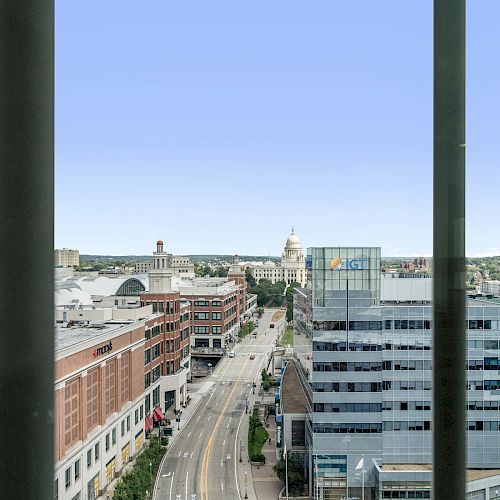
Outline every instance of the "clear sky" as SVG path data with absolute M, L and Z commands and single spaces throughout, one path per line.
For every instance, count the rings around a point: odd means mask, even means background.
M 229 0 L 195 1 L 57 0 L 56 9 L 56 249 L 65 246 L 92 254 L 150 254 L 157 239 L 164 239 L 168 251 L 179 254 L 231 253 L 279 255 L 293 224 L 304 246 L 350 245 L 382 246 L 382 255 L 430 255 L 432 247 L 432 0 L 353 1 Z M 500 254 L 500 40 L 498 0 L 468 1 L 467 164 L 467 255 Z

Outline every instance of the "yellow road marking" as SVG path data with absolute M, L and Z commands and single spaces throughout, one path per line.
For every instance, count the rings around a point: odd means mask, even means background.
M 208 500 L 208 463 L 214 436 L 220 421 L 222 418 L 231 399 L 232 395 L 235 390 L 237 386 L 237 381 L 247 362 L 247 360 L 245 360 L 240 369 L 237 375 L 232 389 L 228 395 L 226 403 L 214 426 L 214 427 L 208 441 L 203 460 L 202 469 L 202 475 L 200 487 L 201 500 Z

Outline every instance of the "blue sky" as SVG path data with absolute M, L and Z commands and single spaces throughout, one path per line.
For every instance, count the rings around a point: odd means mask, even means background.
M 56 247 L 78 248 L 82 254 L 149 254 L 160 237 L 172 253 L 204 253 L 279 254 L 293 224 L 305 246 L 354 245 L 381 246 L 383 255 L 429 255 L 432 251 L 432 0 L 333 2 L 201 0 L 185 2 L 110 0 L 56 1 Z M 500 140 L 498 136 L 500 111 L 500 68 L 498 64 L 500 3 L 496 0 L 468 1 L 467 96 L 467 255 L 500 254 Z

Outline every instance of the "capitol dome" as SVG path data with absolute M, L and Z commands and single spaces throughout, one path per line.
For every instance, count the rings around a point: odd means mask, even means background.
M 292 227 L 292 231 L 286 242 L 286 248 L 289 249 L 301 249 L 301 245 L 299 237 L 295 234 L 294 229 Z

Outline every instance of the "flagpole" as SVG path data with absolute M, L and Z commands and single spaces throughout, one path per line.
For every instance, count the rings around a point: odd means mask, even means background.
M 365 500 L 364 489 L 364 477 L 365 473 L 364 460 L 364 453 L 362 456 L 363 463 L 362 474 L 362 500 Z

